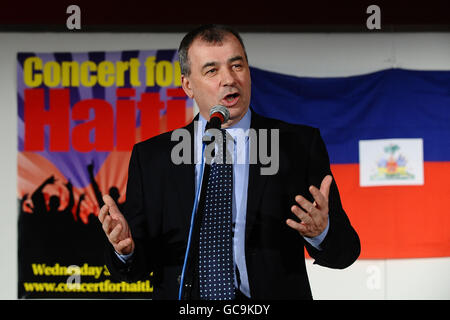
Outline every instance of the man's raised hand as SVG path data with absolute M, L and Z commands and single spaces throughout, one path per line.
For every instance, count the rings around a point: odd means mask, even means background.
M 296 202 L 301 206 L 301 208 L 296 205 L 291 206 L 291 211 L 302 221 L 299 223 L 291 219 L 287 219 L 286 223 L 290 227 L 298 231 L 302 236 L 309 237 L 315 237 L 321 234 L 327 226 L 328 222 L 328 215 L 329 209 L 328 204 L 329 192 L 333 177 L 327 174 L 321 183 L 320 190 L 314 186 L 310 186 L 309 191 L 313 196 L 315 201 L 312 203 L 302 196 L 298 194 L 295 198 Z
M 102 227 L 109 241 L 113 246 L 116 252 L 120 254 L 125 255 L 129 254 L 133 252 L 135 246 L 128 223 L 123 215 L 119 210 L 116 204 L 112 198 L 108 195 L 104 195 L 102 200 L 106 203 L 100 210 L 98 217 L 102 225 Z

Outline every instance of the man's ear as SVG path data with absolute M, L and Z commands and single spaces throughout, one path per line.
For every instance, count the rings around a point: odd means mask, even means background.
M 189 98 L 194 98 L 194 95 L 189 78 L 190 77 L 184 76 L 186 75 L 181 75 L 181 84 L 184 91 Z

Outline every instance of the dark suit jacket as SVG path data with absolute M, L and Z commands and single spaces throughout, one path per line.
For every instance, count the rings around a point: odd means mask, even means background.
M 295 125 L 260 116 L 252 111 L 251 129 L 279 129 L 279 172 L 270 176 L 260 174 L 261 163 L 250 164 L 249 175 L 245 238 L 245 254 L 251 297 L 255 299 L 312 299 L 311 292 L 305 265 L 304 246 L 316 264 L 332 268 L 346 268 L 358 258 L 360 251 L 359 238 L 342 207 L 337 186 L 334 179 L 330 189 L 329 204 L 329 231 L 321 245 L 322 250 L 318 251 L 305 241 L 299 233 L 286 225 L 286 219 L 295 217 L 290 208 L 295 202 L 294 197 L 299 194 L 314 201 L 307 188 L 312 184 L 319 188 L 322 180 L 327 174 L 331 174 L 327 151 L 318 129 L 301 125 Z M 154 299 L 177 299 L 181 272 L 183 264 L 189 230 L 192 207 L 194 202 L 195 164 L 174 165 L 171 160 L 171 149 L 179 141 L 171 141 L 170 131 L 135 145 L 130 160 L 126 198 L 125 215 L 130 225 L 136 248 L 132 261 L 124 265 L 109 247 L 107 254 L 107 266 L 113 276 L 120 280 L 135 281 L 144 277 L 153 271 Z M 199 298 L 194 285 L 190 298 Z M 193 122 L 185 127 L 193 135 Z

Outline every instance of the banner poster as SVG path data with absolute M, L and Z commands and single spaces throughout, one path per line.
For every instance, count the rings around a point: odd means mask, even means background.
M 104 263 L 104 252 L 107 241 L 97 216 L 103 203 L 102 194 L 109 193 L 122 209 L 125 200 L 128 164 L 133 144 L 159 134 L 183 126 L 193 119 L 193 100 L 189 99 L 181 88 L 180 67 L 177 56 L 177 50 L 170 50 L 60 53 L 17 53 L 18 146 L 18 298 L 151 298 L 153 289 L 151 273 L 146 281 L 132 283 L 118 282 L 112 279 Z

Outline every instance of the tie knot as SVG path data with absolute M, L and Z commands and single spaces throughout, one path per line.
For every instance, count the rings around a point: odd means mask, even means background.
M 218 151 L 216 156 L 215 158 L 215 162 L 219 164 L 232 164 L 232 152 L 234 145 L 234 140 L 232 136 L 224 129 L 220 129 L 221 134 L 216 146 Z
M 203 142 L 207 144 L 207 149 L 205 150 L 206 162 L 211 164 L 211 160 L 214 159 L 214 162 L 218 164 L 232 164 L 232 154 L 234 146 L 234 140 L 232 136 L 224 129 L 219 129 L 211 128 L 206 131 L 203 137 Z

